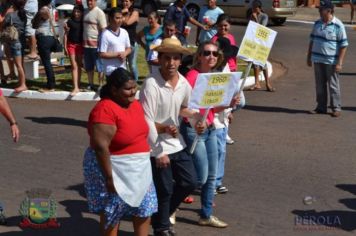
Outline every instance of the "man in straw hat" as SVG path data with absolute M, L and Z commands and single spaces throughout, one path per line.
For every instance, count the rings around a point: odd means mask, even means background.
M 195 169 L 190 155 L 186 149 L 186 145 L 181 135 L 178 131 L 179 121 L 178 117 L 180 114 L 186 117 L 201 116 L 197 113 L 192 111 L 187 108 L 188 102 L 191 92 L 191 88 L 188 82 L 182 75 L 178 73 L 178 68 L 181 63 L 182 57 L 191 53 L 187 48 L 183 47 L 178 39 L 174 38 L 165 38 L 160 45 L 153 48 L 157 52 L 160 65 L 160 69 L 152 72 L 145 81 L 140 93 L 140 99 L 144 109 L 146 120 L 150 128 L 149 141 L 152 149 L 151 154 L 151 161 L 155 186 L 157 191 L 158 203 L 158 212 L 152 216 L 152 224 L 155 236 L 165 236 L 176 235 L 169 220 L 170 215 L 173 214 L 181 202 L 195 189 L 197 182 Z M 202 129 L 203 127 L 197 125 L 197 129 Z
M 315 114 L 327 114 L 328 90 L 329 88 L 330 106 L 332 110 L 331 117 L 339 117 L 341 114 L 341 100 L 339 78 L 339 72 L 341 71 L 344 58 L 348 44 L 345 28 L 342 22 L 334 16 L 334 6 L 332 2 L 328 0 L 321 0 L 319 9 L 320 19 L 315 22 L 311 35 L 307 59 L 308 66 L 314 66 L 316 87 L 316 93 L 317 107 L 310 113 Z

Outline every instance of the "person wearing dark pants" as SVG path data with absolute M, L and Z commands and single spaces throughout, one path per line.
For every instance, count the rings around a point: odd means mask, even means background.
M 165 38 L 160 45 L 151 48 L 158 52 L 158 57 L 160 65 L 160 70 L 154 70 L 150 76 L 145 81 L 140 91 L 140 100 L 144 109 L 145 117 L 150 129 L 149 136 L 149 141 L 151 148 L 151 163 L 153 171 L 153 179 L 157 190 L 158 206 L 158 212 L 152 216 L 152 224 L 155 236 L 171 236 L 176 235 L 169 220 L 170 215 L 174 212 L 182 201 L 194 190 L 197 185 L 197 181 L 196 174 L 192 158 L 185 150 L 186 145 L 181 134 L 178 132 L 180 121 L 178 115 L 199 118 L 200 114 L 189 109 L 187 107 L 191 92 L 190 85 L 182 75 L 178 73 L 178 68 L 181 63 L 183 53 L 187 56 L 191 52 L 182 46 L 179 40 L 175 38 Z
M 153 173 L 153 177 L 159 201 L 158 213 L 154 214 L 152 218 L 152 224 L 154 229 L 158 231 L 163 230 L 170 227 L 171 224 L 169 218 L 176 210 L 182 201 L 195 189 L 196 183 L 196 176 L 194 167 L 191 156 L 187 153 L 186 149 L 181 151 L 168 155 L 170 162 L 170 168 L 157 168 L 155 158 L 151 159 Z
M 332 110 L 331 117 L 339 117 L 341 114 L 341 98 L 339 80 L 339 73 L 342 69 L 342 66 L 348 44 L 345 28 L 342 22 L 334 16 L 334 4 L 329 0 L 322 0 L 319 7 L 320 19 L 314 23 L 314 26 L 310 38 L 310 42 L 308 51 L 307 62 L 308 67 L 314 66 L 316 86 L 316 93 L 317 107 L 309 113 L 314 114 L 327 114 L 327 103 L 328 89 L 329 87 L 330 105 Z
M 46 88 L 49 90 L 53 90 L 55 87 L 55 77 L 52 65 L 51 64 L 51 54 L 52 50 L 55 45 L 55 38 L 52 36 L 46 36 L 38 35 L 36 36 L 38 52 L 40 56 L 42 63 L 44 67 L 47 79 L 47 84 Z

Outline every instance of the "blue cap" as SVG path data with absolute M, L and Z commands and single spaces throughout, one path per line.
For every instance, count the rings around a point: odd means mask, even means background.
M 323 9 L 334 9 L 334 7 L 333 3 L 329 0 L 320 0 L 320 8 Z

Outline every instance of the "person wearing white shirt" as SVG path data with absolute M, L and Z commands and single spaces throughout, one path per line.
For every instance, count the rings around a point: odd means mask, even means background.
M 176 235 L 169 220 L 170 215 L 175 212 L 180 203 L 194 190 L 197 185 L 196 174 L 192 158 L 186 149 L 186 145 L 179 131 L 179 115 L 182 115 L 199 119 L 199 114 L 188 109 L 187 107 L 191 92 L 191 88 L 187 80 L 177 71 L 183 54 L 190 54 L 189 50 L 183 47 L 178 39 L 171 38 L 167 38 L 162 41 L 161 45 L 154 47 L 153 50 L 157 51 L 160 65 L 160 69 L 155 71 L 146 78 L 140 93 L 140 100 L 144 109 L 145 117 L 150 129 L 149 136 L 149 142 L 151 146 L 151 161 L 154 181 L 157 192 L 158 204 L 159 202 L 158 212 L 152 216 L 152 224 L 155 236 L 168 235 Z M 197 122 L 197 129 L 202 129 L 201 125 Z
M 109 75 L 117 68 L 121 67 L 126 69 L 126 58 L 131 52 L 131 46 L 129 37 L 128 32 L 124 29 L 120 27 L 123 20 L 122 9 L 117 7 L 111 9 L 109 13 L 109 25 L 106 29 L 102 34 L 100 38 L 99 50 L 99 54 L 102 59 L 103 65 L 105 69 L 105 74 Z

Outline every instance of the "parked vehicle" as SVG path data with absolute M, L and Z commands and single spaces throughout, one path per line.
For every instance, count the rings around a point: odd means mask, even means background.
M 264 13 L 268 14 L 271 21 L 276 25 L 281 25 L 285 22 L 287 17 L 295 15 L 297 8 L 297 0 L 262 0 Z M 247 19 L 253 0 L 217 0 L 217 5 L 224 10 L 225 13 L 229 15 L 233 18 L 242 19 Z M 198 18 L 201 7 L 206 4 L 206 0 L 187 0 L 186 6 L 188 10 L 194 18 Z M 159 0 L 160 8 L 166 8 L 175 1 L 168 0 Z

